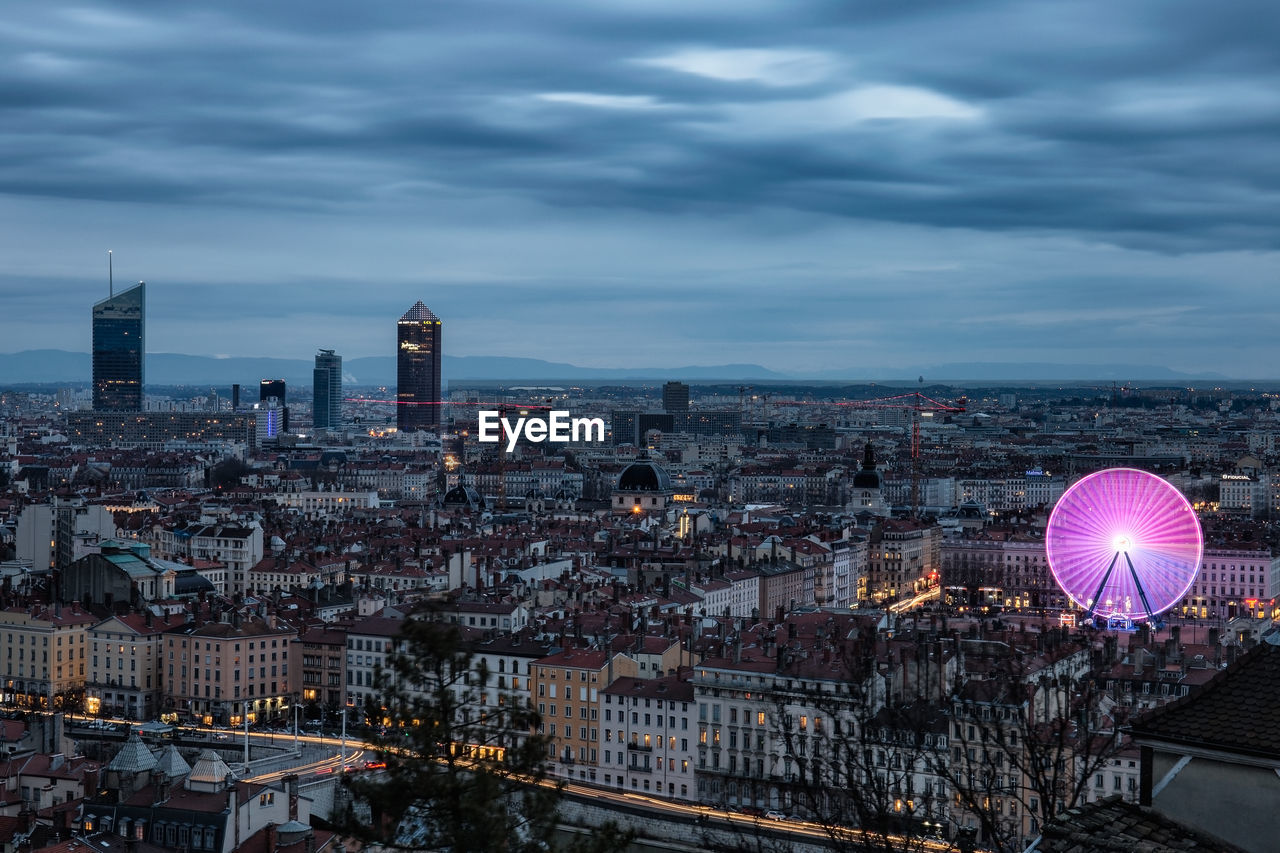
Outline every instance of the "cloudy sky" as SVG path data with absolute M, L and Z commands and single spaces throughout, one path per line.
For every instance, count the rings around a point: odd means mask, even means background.
M 529 356 L 599 366 L 758 363 L 779 370 L 876 369 L 957 362 L 1139 363 L 1247 377 L 1274 376 L 1280 341 L 1280 20 L 1273 2 L 904 2 L 900 0 L 541 0 L 61 3 L 7 1 L 0 31 L 0 352 L 42 347 L 88 350 L 90 304 L 107 293 L 107 249 L 114 250 L 116 284 L 147 280 L 149 351 L 307 358 L 320 346 L 354 357 L 394 352 L 394 319 L 419 298 L 443 317 L 450 354 Z

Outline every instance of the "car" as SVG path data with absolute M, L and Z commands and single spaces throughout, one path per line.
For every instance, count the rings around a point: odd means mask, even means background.
M 374 761 L 366 761 L 364 765 L 365 769 L 369 770 L 378 769 L 382 769 L 387 766 L 385 761 Z
M 770 810 L 765 812 L 764 817 L 769 820 L 782 821 L 788 819 L 787 815 L 781 813 L 775 810 Z
M 759 817 L 764 816 L 765 812 L 763 809 L 755 806 L 744 806 L 740 808 L 742 814 L 754 817 Z

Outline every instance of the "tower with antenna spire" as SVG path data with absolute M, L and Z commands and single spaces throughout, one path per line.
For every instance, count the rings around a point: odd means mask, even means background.
M 95 304 L 92 310 L 92 342 L 93 408 L 97 411 L 142 411 L 145 352 L 145 282 L 140 283 L 116 296 L 113 291 L 108 298 Z

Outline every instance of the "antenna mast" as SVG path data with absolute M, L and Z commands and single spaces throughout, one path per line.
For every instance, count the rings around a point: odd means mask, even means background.
M 113 258 L 112 251 L 108 249 L 109 271 L 109 296 L 113 297 L 114 294 L 113 289 Z

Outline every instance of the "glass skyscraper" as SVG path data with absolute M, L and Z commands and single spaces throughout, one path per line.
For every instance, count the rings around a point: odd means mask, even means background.
M 441 432 L 442 348 L 442 328 L 440 319 L 419 300 L 399 319 L 397 329 L 397 428 L 402 431 L 426 430 L 437 433 Z
M 145 283 L 141 283 L 95 304 L 92 309 L 92 344 L 93 408 L 98 411 L 142 411 L 145 350 Z
M 337 429 L 341 424 L 342 384 L 342 357 L 333 350 L 321 349 L 315 357 L 315 364 L 313 372 L 313 425 L 315 429 Z

